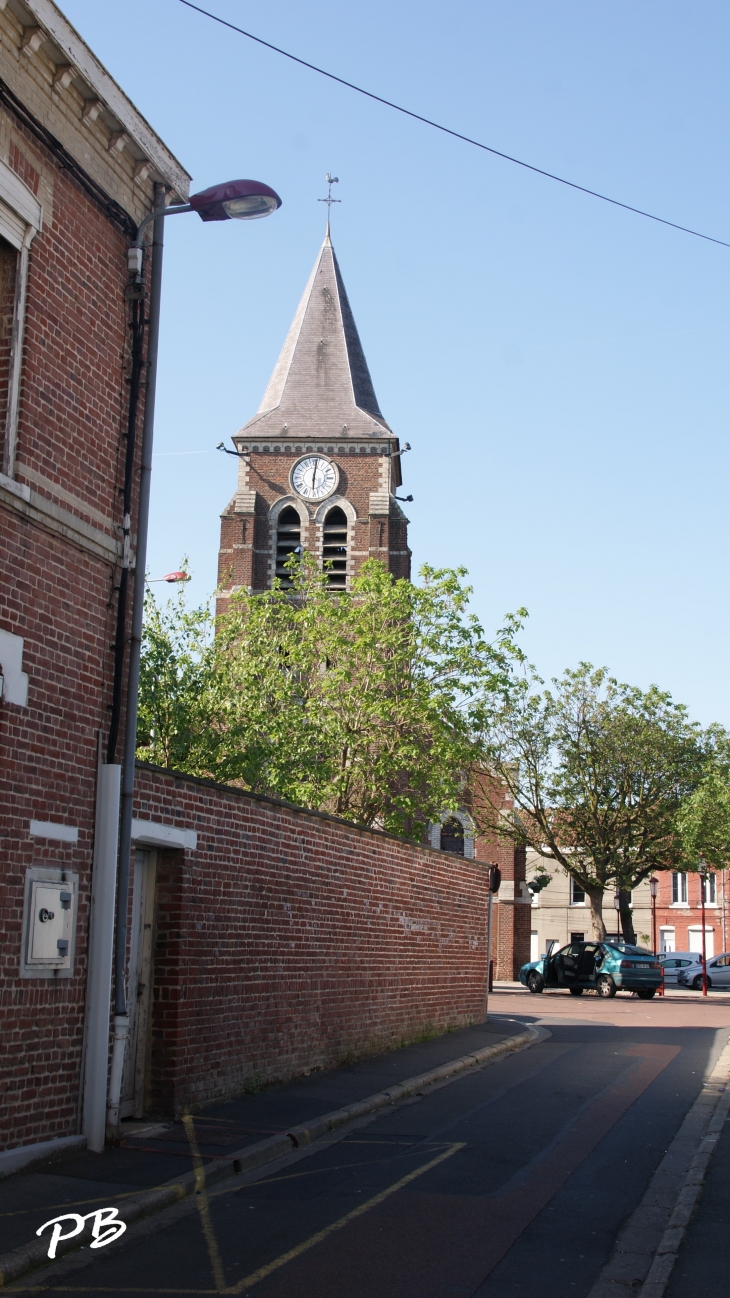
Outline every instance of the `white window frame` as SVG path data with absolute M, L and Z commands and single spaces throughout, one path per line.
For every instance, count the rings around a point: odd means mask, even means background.
M 4 458 L 2 468 L 3 475 L 10 480 L 14 479 L 18 429 L 19 409 L 30 246 L 34 237 L 42 227 L 42 206 L 32 191 L 6 163 L 0 161 L 0 234 L 18 253 L 13 321 L 9 366 Z
M 571 875 L 569 884 L 570 906 L 573 907 L 584 908 L 587 903 L 585 890 L 580 888 L 580 885 L 577 885 Z M 574 890 L 577 886 L 583 893 L 583 901 L 574 901 Z
M 687 872 L 671 871 L 672 900 L 671 905 L 672 907 L 688 908 L 688 895 Z M 678 899 L 674 901 L 675 885 L 676 879 L 676 890 L 678 894 Z
M 705 907 L 715 907 L 717 903 L 716 873 L 708 873 L 704 882 L 700 878 L 700 889 L 704 887 L 705 897 Z

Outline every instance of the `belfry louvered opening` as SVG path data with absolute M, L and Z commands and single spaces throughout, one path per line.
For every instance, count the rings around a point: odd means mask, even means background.
M 326 516 L 323 528 L 323 566 L 327 575 L 327 588 L 332 589 L 345 589 L 347 578 L 347 558 L 348 524 L 346 515 L 340 507 L 333 507 Z
M 301 551 L 301 522 L 298 512 L 292 507 L 287 507 L 279 514 L 277 526 L 276 561 L 275 573 L 284 587 L 291 587 L 292 583 L 291 574 L 285 565 L 290 555 Z

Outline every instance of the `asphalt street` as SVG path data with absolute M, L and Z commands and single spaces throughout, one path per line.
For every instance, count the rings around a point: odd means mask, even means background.
M 621 1227 L 633 1211 L 728 1036 L 730 1009 L 727 996 L 704 1003 L 690 996 L 646 1003 L 622 996 L 610 1003 L 558 993 L 537 997 L 507 990 L 491 1000 L 499 1014 L 542 1026 L 542 1038 L 534 1046 L 401 1103 L 288 1160 L 250 1184 L 229 1183 L 128 1231 L 119 1241 L 11 1286 L 19 1292 L 185 1294 L 225 1292 L 271 1298 L 438 1298 L 444 1295 L 541 1298 L 548 1294 L 586 1295 L 610 1254 Z

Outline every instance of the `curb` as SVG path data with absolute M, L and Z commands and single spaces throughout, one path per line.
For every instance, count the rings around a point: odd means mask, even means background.
M 705 1077 L 702 1090 L 686 1115 L 640 1202 L 619 1236 L 610 1259 L 589 1291 L 587 1298 L 663 1298 L 672 1271 L 688 1224 L 702 1188 L 704 1175 L 730 1108 L 730 1044 L 728 1040 L 710 1074 Z
M 352 1104 L 319 1117 L 306 1126 L 293 1127 L 290 1131 L 247 1146 L 210 1164 L 206 1164 L 156 1188 L 131 1195 L 117 1206 L 118 1218 L 128 1225 L 159 1212 L 185 1198 L 223 1180 L 260 1168 L 320 1139 L 339 1127 L 384 1108 L 421 1091 L 426 1087 L 446 1080 L 464 1071 L 531 1045 L 540 1039 L 540 1031 L 529 1027 L 503 1041 L 460 1057 Z M 0 1288 L 49 1262 L 47 1255 L 48 1237 L 0 1256 Z M 58 1244 L 57 1259 L 88 1245 L 92 1238 L 90 1226 L 78 1235 Z

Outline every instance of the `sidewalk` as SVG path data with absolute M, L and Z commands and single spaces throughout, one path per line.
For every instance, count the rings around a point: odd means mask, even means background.
M 728 1229 L 728 1206 L 730 1202 L 730 1119 L 726 1119 L 720 1137 L 709 1164 L 703 1188 L 695 1211 L 691 1219 L 666 1290 L 666 1298 L 699 1298 L 703 1295 L 718 1295 L 726 1291 L 730 1274 L 730 1233 Z
M 98 1154 L 84 1152 L 59 1160 L 36 1165 L 0 1181 L 0 1256 L 38 1242 L 34 1232 L 46 1221 L 68 1210 L 83 1214 L 103 1206 L 123 1206 L 124 1199 L 171 1181 L 176 1182 L 195 1168 L 189 1135 L 195 1140 L 203 1165 L 211 1171 L 229 1169 L 235 1156 L 247 1148 L 300 1129 L 298 1143 L 309 1143 L 310 1133 L 301 1127 L 371 1097 L 384 1101 L 381 1093 L 463 1057 L 524 1034 L 524 1024 L 491 1016 L 489 1021 L 335 1069 L 209 1106 L 194 1115 L 194 1130 L 180 1119 L 164 1123 L 123 1123 L 130 1133 L 124 1135 L 120 1146 Z M 270 1160 L 282 1156 L 283 1149 L 271 1151 Z M 312 1139 L 320 1134 L 314 1125 Z

